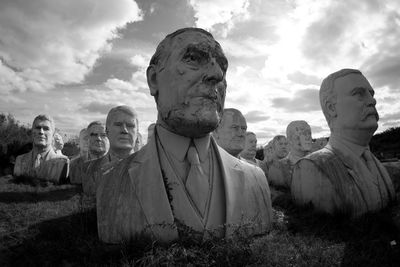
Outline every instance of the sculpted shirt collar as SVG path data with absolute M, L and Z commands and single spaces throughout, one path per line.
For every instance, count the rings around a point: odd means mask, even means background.
M 174 156 L 178 160 L 182 162 L 184 161 L 190 144 L 191 142 L 191 138 L 186 137 L 178 135 L 169 131 L 160 125 L 156 126 L 158 136 L 159 136 L 162 145 L 166 151 Z M 208 152 L 210 145 L 210 133 L 204 137 L 200 138 L 193 138 L 194 143 L 198 153 L 200 161 L 203 162 L 207 159 Z
M 45 151 L 40 153 L 35 149 L 33 149 L 33 154 L 32 152 L 33 159 L 36 159 L 36 157 L 39 153 L 40 154 L 42 159 L 48 158 L 47 157 L 47 156 L 52 148 L 49 146 Z
M 358 157 L 362 157 L 362 155 L 366 149 L 370 149 L 369 148 L 368 146 L 361 146 L 348 141 L 339 136 L 335 136 L 332 132 L 331 138 L 330 136 L 329 143 L 334 147 L 336 147 L 342 150 L 346 150 L 350 151 Z

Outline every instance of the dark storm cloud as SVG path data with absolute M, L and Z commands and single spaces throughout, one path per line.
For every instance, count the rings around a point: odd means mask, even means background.
M 105 82 L 111 78 L 115 78 L 120 80 L 127 81 L 131 80 L 133 72 L 137 71 L 138 67 L 134 66 L 129 62 L 129 58 L 123 58 L 117 57 L 110 55 L 102 57 L 98 60 L 92 70 L 85 78 L 84 84 L 101 84 Z
M 247 123 L 256 123 L 265 121 L 269 119 L 271 117 L 269 116 L 268 116 L 259 111 L 254 110 L 254 111 L 247 112 L 244 116 L 246 120 Z
M 297 112 L 316 111 L 321 109 L 319 103 L 319 90 L 315 89 L 302 89 L 304 90 L 297 91 L 294 96 L 290 98 L 286 98 L 282 97 L 272 99 L 272 103 L 275 108 L 283 109 L 289 112 Z

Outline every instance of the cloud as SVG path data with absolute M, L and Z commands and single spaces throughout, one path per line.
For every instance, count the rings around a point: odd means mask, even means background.
M 319 99 L 319 90 L 315 89 L 304 89 L 299 91 L 295 92 L 294 96 L 286 98 L 284 97 L 279 97 L 272 99 L 273 107 L 285 110 L 291 112 L 306 112 L 320 110 Z
M 288 74 L 287 76 L 289 80 L 295 83 L 296 83 L 304 85 L 320 85 L 321 81 L 321 79 L 320 79 L 314 75 L 310 75 L 303 73 L 300 71 L 296 71 L 296 72 Z
M 0 83 L 0 89 L 4 91 L 16 90 L 21 91 L 31 90 L 36 91 L 45 91 L 52 88 L 57 84 L 79 83 L 90 70 L 101 53 L 110 49 L 109 40 L 116 37 L 116 29 L 123 26 L 128 22 L 141 20 L 141 13 L 135 1 L 125 0 L 113 2 L 90 0 L 72 0 L 67 2 L 51 0 L 39 0 L 37 1 L 1 1 L 0 6 L 0 57 L 2 61 L 0 65 L 1 74 L 6 73 L 4 81 Z
M 261 111 L 255 110 L 251 111 L 250 111 L 245 114 L 244 115 L 245 118 L 247 123 L 256 123 L 265 121 L 269 119 L 271 117 L 264 114 Z
M 115 105 L 113 104 L 107 103 L 103 103 L 96 101 L 92 101 L 94 102 L 87 103 L 81 106 L 81 111 L 84 111 L 94 113 L 107 114 L 111 108 L 115 107 Z
M 204 29 L 216 31 L 218 35 L 226 36 L 236 23 L 245 20 L 249 19 L 249 14 L 247 10 L 249 6 L 249 0 L 231 0 L 228 5 L 227 2 L 223 0 L 191 0 L 188 2 L 192 5 L 195 12 L 196 22 L 196 26 Z

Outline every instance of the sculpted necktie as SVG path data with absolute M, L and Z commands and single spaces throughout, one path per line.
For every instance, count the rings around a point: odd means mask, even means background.
M 376 165 L 373 159 L 373 158 L 372 154 L 369 149 L 366 149 L 363 154 L 364 160 L 366 161 L 367 167 L 373 175 L 376 180 L 379 176 L 380 175 Z
M 192 144 L 188 150 L 187 154 L 187 158 L 190 164 L 190 168 L 185 185 L 188 192 L 191 198 L 200 212 L 203 217 L 205 211 L 208 194 L 209 186 L 208 178 L 205 174 L 200 164 L 199 157 L 196 149 Z
M 41 154 L 37 154 L 34 164 L 34 169 L 36 169 L 40 166 L 41 162 Z

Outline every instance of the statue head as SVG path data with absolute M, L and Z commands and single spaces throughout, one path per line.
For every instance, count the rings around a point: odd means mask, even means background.
M 53 137 L 53 144 L 54 150 L 62 150 L 64 146 L 63 138 L 62 137 L 59 133 L 55 133 Z
M 143 146 L 142 135 L 141 136 L 140 132 L 137 133 L 137 138 L 135 143 L 134 150 L 135 152 L 140 150 Z
M 107 137 L 105 125 L 102 122 L 98 121 L 93 121 L 88 125 L 87 129 L 87 133 L 89 137 L 88 148 L 89 150 L 89 154 L 92 155 L 96 157 L 100 157 L 106 154 L 108 150 L 109 142 Z
M 48 115 L 42 114 L 37 116 L 36 116 L 32 124 L 32 128 L 33 146 L 36 147 L 40 149 L 46 149 L 51 147 L 53 140 L 53 136 L 55 128 L 55 127 L 53 119 Z
M 80 155 L 85 156 L 87 155 L 88 151 L 88 145 L 89 137 L 87 132 L 87 128 L 84 128 L 80 131 L 79 136 L 79 141 Z
M 312 143 L 311 128 L 306 121 L 300 120 L 296 121 L 292 121 L 287 127 L 286 132 L 288 143 L 290 147 L 290 151 L 294 152 L 295 153 L 305 153 L 311 151 L 312 147 Z
M 273 158 L 273 151 L 274 153 L 273 148 L 272 141 L 273 140 L 269 141 L 267 145 L 265 145 L 263 149 L 264 161 L 265 162 L 269 163 L 272 162 Z
M 246 159 L 247 159 L 251 160 L 255 158 L 257 150 L 257 138 L 255 133 L 248 131 L 245 136 L 245 144 L 244 149 L 240 152 L 240 156 Z
M 132 108 L 128 106 L 124 105 L 120 105 L 111 109 L 108 114 L 106 120 L 106 130 L 107 136 L 109 140 L 110 146 L 110 150 L 117 154 L 124 154 L 124 155 L 133 153 L 136 141 L 138 134 L 138 116 L 136 111 Z
M 155 99 L 158 111 L 158 123 L 176 134 L 188 137 L 202 137 L 213 131 L 217 127 L 222 115 L 224 105 L 226 89 L 226 82 L 225 78 L 228 65 L 228 62 L 219 44 L 208 31 L 198 28 L 184 28 L 169 34 L 158 46 L 147 69 L 147 79 L 151 94 Z
M 218 127 L 213 134 L 217 143 L 230 154 L 236 157 L 238 156 L 240 152 L 244 149 L 245 145 L 245 136 L 247 128 L 247 124 L 245 118 L 239 110 L 230 108 L 224 110 L 221 122 Z
M 288 152 L 288 143 L 286 137 L 283 135 L 276 135 L 272 140 L 272 148 L 273 158 L 278 159 L 278 160 L 283 158 L 287 156 Z
M 360 136 L 360 133 L 366 133 L 369 137 L 368 142 L 378 127 L 378 123 L 379 118 L 378 113 L 375 107 L 376 103 L 374 96 L 374 91 L 367 79 L 363 75 L 359 70 L 351 69 L 342 69 L 327 76 L 323 81 L 320 88 L 320 103 L 324 114 L 332 133 L 348 136 L 349 135 Z
M 152 136 L 154 132 L 154 129 L 156 125 L 155 123 L 151 123 L 148 127 L 147 143 L 151 140 L 150 139 Z

